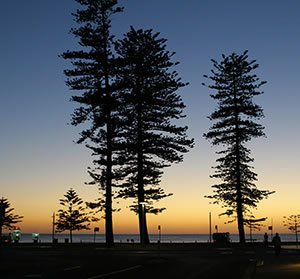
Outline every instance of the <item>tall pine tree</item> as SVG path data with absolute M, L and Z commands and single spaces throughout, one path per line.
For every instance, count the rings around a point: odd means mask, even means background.
M 82 49 L 63 53 L 62 57 L 71 61 L 74 69 L 64 70 L 67 77 L 67 84 L 72 90 L 79 91 L 80 95 L 72 96 L 72 101 L 76 102 L 80 105 L 74 112 L 72 116 L 72 125 L 77 125 L 85 123 L 89 123 L 88 128 L 82 131 L 77 142 L 80 143 L 86 142 L 88 147 L 92 150 L 97 159 L 93 162 L 97 164 L 96 169 L 97 173 L 91 177 L 97 179 L 105 194 L 105 224 L 106 244 L 111 247 L 114 243 L 112 215 L 113 175 L 113 167 L 114 163 L 113 159 L 115 146 L 114 139 L 116 138 L 117 114 L 117 100 L 116 91 L 114 86 L 115 60 L 112 51 L 113 37 L 110 33 L 111 23 L 111 16 L 123 10 L 117 6 L 117 0 L 76 0 L 83 8 L 74 14 L 75 20 L 80 27 L 71 29 L 71 33 L 77 38 Z
M 246 143 L 255 138 L 264 136 L 263 127 L 261 124 L 255 122 L 263 117 L 263 112 L 262 108 L 253 102 L 253 98 L 262 94 L 259 88 L 267 82 L 261 80 L 252 72 L 259 67 L 255 60 L 249 61 L 247 51 L 240 55 L 233 53 L 228 56 L 223 55 L 220 63 L 212 59 L 213 67 L 211 76 L 203 76 L 209 79 L 211 83 L 208 87 L 216 92 L 210 96 L 217 101 L 218 105 L 217 109 L 210 115 L 209 119 L 215 122 L 211 127 L 208 133 L 204 134 L 205 138 L 211 141 L 213 145 L 220 145 L 225 148 L 217 153 L 223 156 L 216 160 L 218 164 L 215 168 L 215 173 L 212 177 L 222 180 L 222 183 L 213 185 L 214 194 L 208 197 L 214 199 L 216 203 L 222 203 L 227 209 L 224 214 L 231 216 L 235 216 L 237 219 L 240 243 L 245 243 L 245 234 L 244 227 L 247 215 L 251 215 L 251 210 L 257 207 L 258 202 L 269 196 L 272 192 L 265 190 L 259 190 L 254 183 L 257 181 L 257 174 L 253 172 L 253 168 L 250 164 L 254 161 L 250 156 L 250 149 L 246 147 Z
M 166 39 L 159 38 L 159 33 L 155 33 L 151 30 L 136 30 L 132 28 L 117 44 L 116 51 L 122 64 L 118 71 L 118 81 L 122 91 L 122 113 L 124 124 L 124 132 L 123 136 L 125 148 L 124 160 L 125 166 L 122 171 L 127 175 L 126 180 L 127 184 L 123 184 L 123 188 L 120 192 L 121 197 L 134 198 L 135 202 L 131 208 L 139 215 L 139 226 L 141 243 L 145 244 L 149 242 L 146 219 L 146 213 L 159 213 L 165 208 L 154 208 L 154 203 L 168 196 L 159 185 L 164 168 L 168 167 L 173 163 L 180 163 L 183 159 L 182 153 L 186 153 L 193 145 L 193 140 L 187 138 L 186 132 L 188 128 L 176 125 L 175 121 L 184 117 L 183 112 L 185 106 L 177 91 L 185 85 L 172 69 L 177 63 L 170 60 L 173 55 L 166 50 Z

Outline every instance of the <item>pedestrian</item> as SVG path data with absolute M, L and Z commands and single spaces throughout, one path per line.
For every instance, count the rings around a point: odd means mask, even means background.
M 281 249 L 281 239 L 278 233 L 276 233 L 272 240 L 272 242 L 274 246 L 275 255 L 278 256 L 279 256 Z
M 268 235 L 266 232 L 264 235 L 264 243 L 265 247 L 268 247 Z

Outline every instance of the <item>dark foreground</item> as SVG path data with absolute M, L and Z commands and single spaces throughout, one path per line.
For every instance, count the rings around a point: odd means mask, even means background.
M 107 248 L 100 244 L 45 245 L 21 244 L 5 245 L 0 247 L 0 278 L 71 278 L 75 279 L 120 278 L 141 278 L 145 279 L 164 278 L 182 278 L 186 279 L 191 278 L 211 279 L 218 278 L 244 279 L 259 278 L 300 278 L 300 251 L 291 249 L 283 249 L 279 257 L 275 256 L 272 247 L 266 248 L 261 245 L 250 245 L 243 248 L 234 245 L 229 247 L 217 247 L 208 244 L 192 243 L 184 244 L 153 244 L 143 247 L 138 244 L 118 244 L 113 248 Z

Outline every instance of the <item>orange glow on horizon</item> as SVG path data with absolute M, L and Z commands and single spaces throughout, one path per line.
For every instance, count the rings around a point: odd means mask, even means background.
M 169 170 L 166 174 L 161 184 L 167 194 L 173 191 L 173 196 L 167 198 L 159 202 L 157 206 L 167 208 L 163 213 L 156 215 L 147 215 L 147 223 L 149 233 L 157 233 L 157 226 L 161 225 L 162 233 L 167 234 L 209 234 L 209 212 L 212 212 L 212 231 L 217 224 L 219 231 L 227 231 L 233 234 L 237 233 L 237 223 L 225 224 L 229 219 L 225 217 L 219 217 L 219 214 L 224 211 L 220 206 L 210 204 L 211 201 L 203 197 L 211 192 L 211 180 L 207 178 L 202 181 L 195 179 L 199 173 L 197 169 L 191 169 L 186 173 L 179 170 L 179 166 L 175 166 L 174 170 Z M 27 233 L 37 232 L 42 233 L 52 233 L 52 214 L 60 208 L 59 201 L 70 187 L 58 184 L 55 188 L 51 184 L 51 180 L 42 187 L 30 188 L 30 184 L 26 184 L 21 188 L 16 185 L 16 189 L 13 195 L 11 194 L 14 189 L 8 188 L 4 188 L 2 195 L 8 199 L 14 209 L 14 213 L 20 215 L 24 216 L 23 222 L 18 224 L 21 228 L 22 232 Z M 277 191 L 267 199 L 260 202 L 257 209 L 252 212 L 258 218 L 267 217 L 268 219 L 259 233 L 265 232 L 273 219 L 273 224 L 274 232 L 285 233 L 289 233 L 288 229 L 283 226 L 283 216 L 300 213 L 300 208 L 297 195 L 291 193 L 296 193 L 297 189 L 296 180 L 290 183 L 275 179 L 272 175 L 267 181 L 266 174 L 260 180 L 259 184 L 264 185 L 268 185 L 274 183 L 272 187 L 265 188 Z M 113 213 L 114 233 L 119 234 L 138 234 L 138 219 L 135 213 L 131 212 L 127 206 L 132 202 L 121 200 L 117 206 L 122 211 Z M 79 186 L 73 187 L 81 198 L 85 201 L 94 201 L 99 195 L 98 191 L 96 187 Z M 92 224 L 91 227 L 98 226 L 102 234 L 105 230 L 105 224 L 103 219 L 96 224 Z M 289 185 L 290 191 L 283 191 L 281 185 Z M 84 177 L 77 182 L 80 186 L 87 179 Z M 188 179 L 190 184 L 187 186 L 183 186 Z M 71 185 L 64 181 L 63 185 Z M 89 231 L 83 231 L 79 233 L 89 233 Z M 249 229 L 245 228 L 246 233 L 249 233 Z M 24 197 L 27 198 L 24 203 Z M 27 200 L 29 196 L 31 200 Z

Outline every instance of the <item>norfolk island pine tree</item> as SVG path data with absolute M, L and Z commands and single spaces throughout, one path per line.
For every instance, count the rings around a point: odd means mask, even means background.
M 210 177 L 222 180 L 222 183 L 213 185 L 214 194 L 206 197 L 214 199 L 214 203 L 222 203 L 227 209 L 223 214 L 230 216 L 236 216 L 238 228 L 240 243 L 245 243 L 245 233 L 244 229 L 245 215 L 252 215 L 251 210 L 257 207 L 258 202 L 267 197 L 274 192 L 266 190 L 259 190 L 254 183 L 257 179 L 257 174 L 252 171 L 253 167 L 249 164 L 255 160 L 250 155 L 250 151 L 245 144 L 253 138 L 261 137 L 265 135 L 263 131 L 264 127 L 260 124 L 255 122 L 263 117 L 263 111 L 261 107 L 253 102 L 253 98 L 262 94 L 259 88 L 267 82 L 261 80 L 252 72 L 259 67 L 255 60 L 248 61 L 248 50 L 240 55 L 235 53 L 227 56 L 223 55 L 220 63 L 212 59 L 213 67 L 211 76 L 203 76 L 213 83 L 207 87 L 216 92 L 210 96 L 218 102 L 218 107 L 208 118 L 214 122 L 208 133 L 204 134 L 205 138 L 211 141 L 213 145 L 224 146 L 224 150 L 216 152 L 222 156 L 217 161 L 218 165 L 214 168 L 216 173 Z
M 123 159 L 125 163 L 122 171 L 126 173 L 126 183 L 119 193 L 119 197 L 135 199 L 131 209 L 139 215 L 139 228 L 141 242 L 145 244 L 149 242 L 146 218 L 146 213 L 158 214 L 166 208 L 154 208 L 153 203 L 169 196 L 159 185 L 164 168 L 169 167 L 173 163 L 180 163 L 183 159 L 182 154 L 188 152 L 189 148 L 193 148 L 193 139 L 188 139 L 186 134 L 187 128 L 176 125 L 176 120 L 185 117 L 182 110 L 186 107 L 177 92 L 180 88 L 187 85 L 181 81 L 173 67 L 179 63 L 170 60 L 174 54 L 166 50 L 166 39 L 159 38 L 159 33 L 155 33 L 151 30 L 135 30 L 132 26 L 130 31 L 120 40 L 116 44 L 116 51 L 119 57 L 121 66 L 118 70 L 117 81 L 122 89 L 122 112 L 124 123 L 124 154 Z
M 75 126 L 82 124 L 90 123 L 90 127 L 82 131 L 77 143 L 87 143 L 86 146 L 92 150 L 94 156 L 98 156 L 98 159 L 93 162 L 99 165 L 95 169 L 98 173 L 92 177 L 99 186 L 104 191 L 105 205 L 105 234 L 107 246 L 114 246 L 114 241 L 112 216 L 113 174 L 113 156 L 115 148 L 114 140 L 116 136 L 116 123 L 118 119 L 117 114 L 117 98 L 115 89 L 113 85 L 115 61 L 112 51 L 112 47 L 114 39 L 110 33 L 111 23 L 110 19 L 114 14 L 122 11 L 122 8 L 117 7 L 118 0 L 75 0 L 86 9 L 79 10 L 74 14 L 75 20 L 79 27 L 71 29 L 71 33 L 80 40 L 78 41 L 83 50 L 67 51 L 62 55 L 63 58 L 71 61 L 73 69 L 63 71 L 67 77 L 66 85 L 72 90 L 82 92 L 82 94 L 73 96 L 71 100 L 81 105 L 73 112 L 71 124 Z M 93 170 L 88 172 L 92 174 Z
M 97 221 L 99 219 L 94 217 L 91 211 L 87 212 L 87 206 L 83 206 L 84 204 L 83 200 L 80 198 L 74 189 L 70 188 L 64 196 L 64 198 L 59 200 L 63 208 L 58 210 L 57 219 L 55 223 L 56 228 L 56 232 L 69 231 L 70 243 L 74 242 L 73 241 L 73 231 L 88 230 L 90 229 L 90 223 Z

